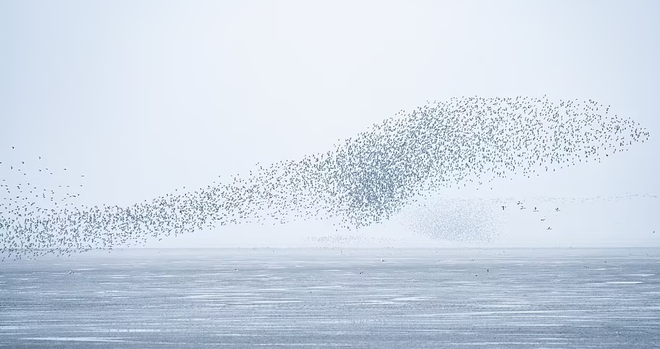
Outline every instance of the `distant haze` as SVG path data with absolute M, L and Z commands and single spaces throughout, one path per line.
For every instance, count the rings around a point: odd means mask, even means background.
M 255 168 L 255 163 L 267 164 L 330 150 L 339 139 L 350 138 L 402 110 L 411 110 L 430 101 L 464 96 L 505 97 L 546 95 L 550 100 L 591 99 L 610 106 L 613 113 L 636 120 L 652 134 L 649 141 L 599 163 L 584 164 L 536 177 L 494 181 L 491 189 L 448 189 L 429 199 L 429 209 L 411 207 L 390 221 L 356 231 L 337 231 L 329 223 L 310 221 L 278 226 L 228 226 L 148 243 L 147 247 L 294 246 L 437 246 L 441 247 L 660 246 L 660 180 L 660 122 L 656 98 L 660 87 L 660 3 L 653 1 L 456 1 L 408 2 L 210 1 L 3 1 L 0 5 L 0 151 L 1 171 L 7 163 L 41 158 L 43 166 L 59 169 L 39 185 L 53 186 L 77 183 L 85 176 L 76 203 L 88 205 L 128 205 L 178 190 L 192 190 Z M 551 230 L 531 213 L 513 210 L 518 199 L 552 212 L 560 206 L 562 215 L 555 215 Z M 452 241 L 451 229 L 492 229 L 492 240 Z

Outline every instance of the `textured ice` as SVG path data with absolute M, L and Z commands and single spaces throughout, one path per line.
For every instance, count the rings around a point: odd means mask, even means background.
M 186 348 L 219 347 L 244 348 L 262 347 L 444 348 L 655 348 L 660 341 L 660 279 L 657 270 L 660 260 L 660 249 L 607 250 L 488 250 L 382 250 L 332 249 L 306 250 L 143 250 L 121 251 L 112 255 L 91 253 L 68 259 L 50 257 L 36 261 L 4 263 L 0 272 L 5 283 L 0 290 L 0 348 Z M 112 278 L 124 274 L 125 279 Z

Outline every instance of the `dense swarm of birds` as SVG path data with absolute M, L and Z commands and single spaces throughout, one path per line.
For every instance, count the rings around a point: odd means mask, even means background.
M 532 176 L 585 162 L 599 162 L 649 138 L 649 132 L 633 120 L 612 115 L 608 107 L 591 100 L 580 102 L 573 100 L 554 103 L 546 98 L 519 97 L 503 98 L 461 97 L 442 102 L 431 102 L 410 112 L 402 111 L 352 138 L 347 139 L 325 153 L 309 155 L 300 160 L 283 161 L 266 166 L 258 164 L 247 176 L 237 176 L 188 192 L 178 191 L 127 207 L 72 205 L 69 200 L 79 195 L 70 188 L 41 188 L 28 182 L 25 162 L 17 163 L 0 162 L 0 171 L 12 174 L 13 181 L 2 180 L 0 210 L 0 253 L 4 258 L 18 259 L 49 254 L 68 255 L 72 253 L 145 243 L 151 237 L 160 238 L 233 224 L 284 224 L 293 220 L 328 219 L 335 221 L 336 228 L 352 230 L 385 221 L 419 198 L 447 187 L 462 187 L 471 182 L 486 187 L 496 178 L 509 178 L 514 175 Z M 52 174 L 51 169 L 38 168 L 40 174 Z
M 504 233 L 506 221 L 508 214 L 501 209 L 500 201 L 496 199 L 462 198 L 446 198 L 440 196 L 420 199 L 418 204 L 404 208 L 401 213 L 395 219 L 413 233 L 439 240 L 464 243 L 487 243 L 495 240 Z

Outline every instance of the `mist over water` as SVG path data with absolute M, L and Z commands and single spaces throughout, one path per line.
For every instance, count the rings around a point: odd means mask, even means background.
M 609 157 L 623 156 L 630 146 L 647 141 L 650 133 L 633 119 L 611 115 L 609 106 L 591 100 L 583 101 L 571 100 L 554 102 L 549 99 L 520 96 L 509 98 L 460 97 L 441 102 L 435 101 L 409 112 L 402 111 L 352 138 L 344 140 L 327 152 L 267 165 L 259 164 L 247 175 L 218 180 L 196 190 L 177 189 L 172 193 L 126 207 L 75 205 L 75 185 L 58 197 L 54 188 L 40 188 L 30 182 L 31 178 L 53 170 L 39 167 L 39 159 L 20 161 L 2 162 L 4 199 L 0 206 L 0 233 L 3 259 L 29 257 L 51 254 L 68 254 L 92 250 L 144 244 L 150 238 L 170 238 L 204 229 L 215 229 L 222 235 L 222 226 L 241 224 L 279 224 L 307 220 L 329 220 L 341 231 L 354 230 L 386 221 L 422 198 L 441 197 L 443 188 L 463 188 L 469 184 L 488 189 L 495 179 L 539 176 L 583 163 L 607 161 Z M 472 215 L 457 214 L 458 201 L 428 201 L 431 216 L 408 214 L 405 219 L 414 230 L 433 238 L 454 241 L 491 241 L 500 233 L 493 227 L 493 208 L 469 204 Z M 446 218 L 460 216 L 460 222 Z M 517 202 L 520 209 L 530 209 Z

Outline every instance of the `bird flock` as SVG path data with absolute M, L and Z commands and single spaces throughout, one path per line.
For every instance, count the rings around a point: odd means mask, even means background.
M 511 222 L 521 223 L 527 222 L 530 232 L 553 231 L 556 224 L 562 224 L 568 216 L 563 216 L 566 212 L 578 207 L 587 209 L 597 207 L 603 208 L 610 207 L 614 204 L 622 204 L 629 208 L 633 202 L 641 203 L 646 207 L 656 207 L 659 196 L 647 194 L 624 194 L 626 195 L 581 197 L 538 197 L 528 196 L 523 199 L 519 197 L 456 197 L 438 196 L 426 197 L 405 208 L 396 216 L 396 220 L 413 233 L 437 240 L 459 243 L 463 245 L 476 243 L 481 244 L 495 241 L 508 232 Z M 590 226 L 601 226 L 607 219 L 599 219 Z M 626 217 L 621 217 L 620 211 L 617 217 L 610 217 L 618 221 Z
M 256 166 L 249 174 L 218 181 L 196 190 L 174 192 L 125 207 L 115 205 L 85 206 L 72 203 L 84 181 L 84 175 L 79 175 L 80 184 L 47 188 L 39 187 L 29 178 L 52 175 L 54 168 L 39 167 L 40 158 L 30 161 L 36 164 L 28 166 L 25 161 L 9 163 L 0 159 L 0 173 L 4 173 L 0 188 L 0 253 L 3 259 L 31 258 L 49 254 L 64 255 L 92 250 L 143 244 L 152 238 L 160 239 L 205 229 L 215 229 L 222 235 L 222 226 L 234 224 L 285 224 L 292 221 L 313 219 L 334 221 L 337 230 L 352 230 L 384 222 L 421 197 L 439 194 L 443 188 L 460 188 L 472 183 L 488 191 L 494 179 L 521 176 L 529 177 L 588 162 L 600 162 L 629 149 L 631 145 L 649 140 L 649 132 L 634 120 L 610 114 L 610 108 L 594 101 L 569 100 L 553 102 L 546 97 L 519 97 L 505 98 L 463 97 L 430 102 L 409 112 L 402 111 L 352 138 L 341 141 L 327 152 L 308 155 L 301 159 Z

